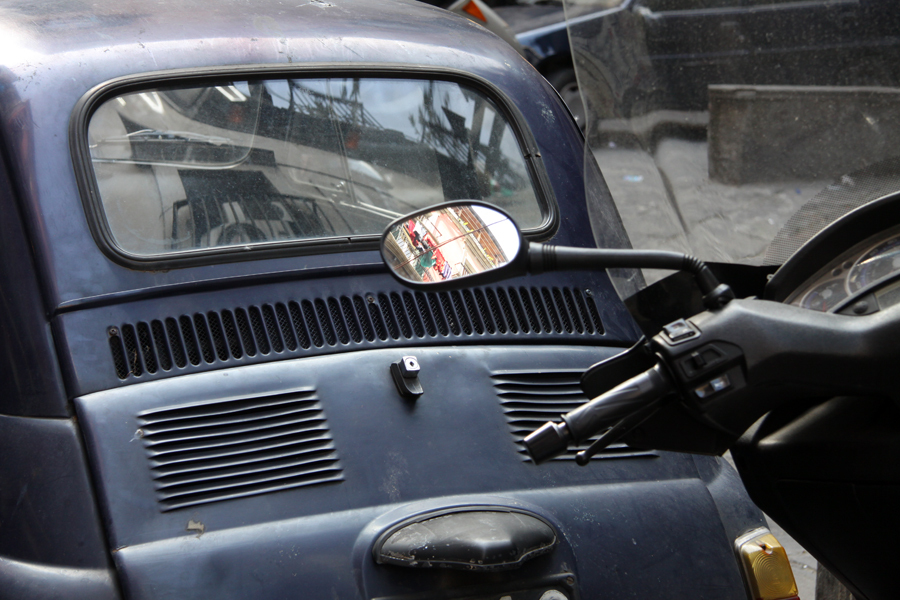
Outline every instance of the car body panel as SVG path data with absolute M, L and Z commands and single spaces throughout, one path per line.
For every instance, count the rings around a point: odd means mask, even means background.
M 590 469 L 576 469 L 570 460 L 539 466 L 521 460 L 500 401 L 491 393 L 498 376 L 527 369 L 549 372 L 582 368 L 616 351 L 604 348 L 451 346 L 415 349 L 424 393 L 414 404 L 401 398 L 389 377 L 381 376 L 399 353 L 388 349 L 279 362 L 147 383 L 85 396 L 76 401 L 102 491 L 102 506 L 125 589 L 136 597 L 225 595 L 238 598 L 256 588 L 273 595 L 303 588 L 308 593 L 374 597 L 370 553 L 376 537 L 391 524 L 431 510 L 473 505 L 522 508 L 556 523 L 564 546 L 571 545 L 581 594 L 589 598 L 613 587 L 623 593 L 648 594 L 663 577 L 671 598 L 728 597 L 741 580 L 714 503 L 690 456 L 664 453 L 607 456 Z M 137 414 L 182 405 L 198 407 L 221 398 L 226 377 L 229 397 L 243 398 L 312 389 L 323 407 L 342 472 L 338 481 L 169 510 L 157 503 L 148 466 L 150 429 L 142 434 Z M 392 576 L 378 584 L 383 595 L 431 589 L 442 570 L 387 567 Z M 446 586 L 514 585 L 516 578 L 477 574 Z M 529 576 L 559 572 L 561 552 L 525 566 Z M 704 584 L 672 577 L 678 570 L 694 568 L 703 573 Z M 577 550 L 587 539 L 602 536 L 590 554 Z M 173 552 L 183 557 L 178 567 L 169 562 Z M 362 591 L 352 574 L 363 573 Z M 689 539 L 690 554 L 677 551 Z M 252 557 L 246 556 L 247 543 L 253 543 Z M 455 433 L 466 430 L 464 444 Z M 665 534 L 656 528 L 665 519 Z

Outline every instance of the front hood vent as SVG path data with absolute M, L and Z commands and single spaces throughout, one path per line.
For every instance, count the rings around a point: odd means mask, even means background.
M 358 348 L 406 345 L 416 340 L 484 343 L 506 339 L 538 338 L 544 342 L 556 339 L 602 339 L 604 329 L 592 292 L 570 287 L 510 287 L 477 288 L 450 292 L 386 292 L 313 298 L 197 312 L 108 327 L 107 334 L 115 371 L 120 380 L 144 379 L 157 375 L 204 370 L 218 366 L 319 354 Z
M 290 393 L 167 407 L 138 414 L 139 432 L 146 449 L 161 511 L 166 511 L 194 505 L 343 480 L 342 471 L 322 409 L 314 390 L 298 390 Z
M 525 437 L 548 421 L 559 421 L 561 414 L 571 411 L 589 400 L 579 384 L 583 370 L 560 370 L 556 371 L 506 371 L 493 373 L 492 377 L 513 438 L 524 461 L 531 461 L 522 441 Z M 657 452 L 637 450 L 621 443 L 612 445 L 596 455 L 592 459 L 657 457 Z M 573 461 L 577 452 L 588 447 L 596 437 L 579 447 L 571 447 L 563 454 L 553 459 Z

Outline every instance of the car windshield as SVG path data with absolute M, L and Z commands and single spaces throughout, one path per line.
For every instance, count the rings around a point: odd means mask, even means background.
M 565 0 L 570 40 L 580 93 L 586 105 L 588 150 L 598 163 L 604 182 L 588 181 L 588 187 L 609 187 L 634 247 L 685 251 L 708 261 L 764 265 L 780 265 L 811 236 L 853 208 L 900 189 L 900 162 L 895 142 L 900 138 L 900 11 L 888 0 L 631 0 L 616 6 L 605 0 Z M 619 282 L 620 292 L 627 296 L 643 284 Z M 663 274 L 646 273 L 648 283 Z
M 380 234 L 388 222 L 420 208 L 453 199 L 481 199 L 505 207 L 526 229 L 540 227 L 548 213 L 539 204 L 529 169 L 512 128 L 497 105 L 480 92 L 453 82 L 426 79 L 306 78 L 257 81 L 220 81 L 191 86 L 150 88 L 108 97 L 91 115 L 87 134 L 100 209 L 114 248 L 131 256 L 148 257 L 300 243 L 317 245 Z

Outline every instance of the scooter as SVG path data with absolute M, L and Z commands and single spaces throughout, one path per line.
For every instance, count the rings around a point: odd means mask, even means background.
M 668 288 L 681 290 L 680 315 L 628 350 L 587 370 L 581 380 L 582 388 L 594 399 L 530 434 L 524 442 L 533 460 L 539 463 L 601 434 L 592 445 L 578 454 L 578 465 L 588 465 L 590 456 L 617 441 L 639 448 L 717 455 L 731 450 L 741 477 L 754 501 L 833 573 L 860 599 L 878 600 L 897 597 L 891 567 L 899 557 L 896 539 L 900 524 L 895 514 L 900 498 L 900 435 L 900 375 L 896 369 L 900 352 L 900 261 L 896 257 L 900 230 L 884 226 L 900 222 L 900 196 L 889 196 L 853 211 L 818 234 L 775 273 L 755 297 L 737 299 L 730 285 L 720 282 L 708 264 L 675 252 L 566 248 L 528 242 L 504 211 L 481 202 L 451 202 L 407 216 L 389 226 L 383 237 L 382 254 L 392 274 L 409 287 L 435 289 L 457 289 L 524 274 L 573 269 L 652 268 L 685 272 Z M 463 255 L 459 269 L 446 279 L 429 280 L 410 266 L 416 259 L 398 250 L 396 239 L 408 220 L 433 223 L 442 218 L 457 221 L 459 234 L 441 242 L 445 255 Z M 839 277 L 857 277 L 855 292 L 823 312 L 809 309 Z

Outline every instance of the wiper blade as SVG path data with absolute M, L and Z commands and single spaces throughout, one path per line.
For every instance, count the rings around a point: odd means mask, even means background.
M 221 136 L 214 136 L 188 131 L 179 131 L 148 129 L 143 129 L 119 136 L 115 136 L 102 139 L 98 143 L 91 146 L 92 148 L 104 143 L 131 141 L 135 140 L 146 141 L 165 141 L 199 143 L 205 143 L 218 146 L 225 145 L 234 145 L 234 140 Z

